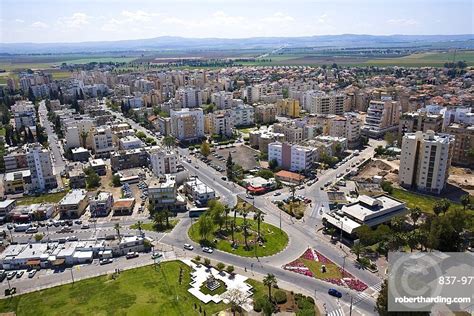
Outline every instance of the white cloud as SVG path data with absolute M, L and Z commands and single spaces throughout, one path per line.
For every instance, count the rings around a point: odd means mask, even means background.
M 329 22 L 328 21 L 328 15 L 326 14 L 322 14 L 322 15 L 318 17 L 317 21 L 321 24 Z
M 48 28 L 49 26 L 49 25 L 45 23 L 40 21 L 37 21 L 33 23 L 32 22 L 31 27 L 36 28 Z
M 121 12 L 121 15 L 125 17 L 125 22 L 147 22 L 151 21 L 153 16 L 154 17 L 159 16 L 159 14 L 157 13 L 150 13 L 140 10 L 134 11 L 131 11 L 125 10 Z
M 261 19 L 262 22 L 268 22 L 272 23 L 277 22 L 281 23 L 282 22 L 289 22 L 294 21 L 294 18 L 281 12 L 277 12 L 271 16 L 267 17 Z
M 72 28 L 79 28 L 85 25 L 89 24 L 91 17 L 83 13 L 79 12 L 76 12 L 78 13 L 74 13 L 72 16 L 66 17 L 62 17 L 58 19 L 58 24 L 63 27 Z
M 20 23 L 24 23 L 25 21 L 21 19 L 15 19 L 15 22 Z
M 387 22 L 390 24 L 395 24 L 399 26 L 410 26 L 419 24 L 416 20 L 412 19 L 405 19 L 401 18 L 399 19 L 389 19 Z

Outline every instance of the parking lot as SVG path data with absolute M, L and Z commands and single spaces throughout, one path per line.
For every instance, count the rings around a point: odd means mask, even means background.
M 222 168 L 224 172 L 226 169 L 226 163 L 229 153 L 231 154 L 233 162 L 241 166 L 246 171 L 253 169 L 259 165 L 256 158 L 260 155 L 258 151 L 243 145 L 233 145 L 233 147 L 223 148 L 213 150 L 210 156 L 207 158 L 211 160 L 210 164 L 211 163 Z

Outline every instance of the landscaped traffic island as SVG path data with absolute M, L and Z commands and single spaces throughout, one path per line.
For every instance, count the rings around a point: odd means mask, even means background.
M 189 236 L 194 242 L 199 243 L 204 246 L 212 247 L 219 250 L 245 257 L 261 257 L 273 255 L 285 249 L 288 243 L 288 236 L 285 232 L 274 226 L 260 221 L 260 231 L 258 228 L 258 220 L 246 219 L 239 217 L 235 218 L 235 223 L 233 217 L 229 217 L 225 223 L 221 227 L 215 224 L 211 221 L 206 221 L 204 225 L 209 226 L 208 232 L 203 231 L 201 219 L 190 227 L 188 232 Z

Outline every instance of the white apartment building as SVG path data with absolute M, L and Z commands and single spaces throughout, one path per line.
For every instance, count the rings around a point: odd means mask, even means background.
M 11 107 L 11 111 L 13 115 L 16 130 L 18 130 L 22 127 L 28 128 L 31 127 L 36 127 L 36 112 L 35 107 L 33 103 L 29 101 L 18 101 Z
M 153 173 L 158 177 L 163 175 L 177 172 L 178 159 L 178 155 L 174 152 L 169 150 L 165 150 L 160 148 L 154 148 L 149 152 L 150 162 L 152 169 Z
M 231 113 L 234 126 L 249 126 L 254 124 L 255 120 L 255 116 L 254 109 L 252 106 L 244 104 L 239 104 L 232 108 Z
M 192 87 L 187 87 L 185 88 L 180 88 L 177 92 L 178 99 L 181 101 L 181 107 L 184 108 L 193 108 L 200 107 L 202 104 L 202 93 L 200 89 Z
M 95 129 L 92 133 L 92 148 L 96 156 L 109 156 L 110 152 L 114 150 L 113 141 L 113 135 L 110 127 L 106 126 L 102 126 Z
M 119 140 L 119 149 L 122 150 L 126 150 L 139 148 L 144 147 L 144 143 L 137 137 L 136 136 L 128 135 L 129 136 L 121 137 Z
M 218 109 L 229 109 L 232 107 L 233 103 L 233 92 L 220 91 L 216 92 L 211 95 L 211 102 L 215 104 L 216 105 Z
M 221 136 L 231 137 L 233 133 L 234 123 L 230 111 L 218 111 L 209 114 L 209 128 L 210 134 L 223 135 Z
M 342 115 L 344 112 L 344 101 L 346 97 L 344 93 L 326 93 L 319 91 L 311 90 L 306 92 L 305 91 L 303 108 L 307 111 L 312 114 L 331 114 Z
M 64 127 L 64 132 L 66 143 L 65 145 L 66 149 L 82 147 L 87 148 L 92 148 L 92 144 L 90 141 L 89 135 L 92 131 L 95 125 L 93 118 L 78 117 L 74 118 L 63 123 Z
M 184 108 L 179 110 L 170 109 L 171 127 L 171 134 L 179 140 L 182 141 L 189 141 L 196 140 L 200 138 L 204 137 L 204 117 L 203 110 L 200 108 L 188 109 L 190 108 Z
M 268 161 L 275 160 L 282 168 L 286 170 L 295 171 L 310 170 L 314 161 L 316 149 L 308 147 L 293 144 L 277 142 L 268 143 Z
M 263 89 L 262 85 L 256 85 L 254 86 L 249 86 L 245 87 L 243 95 L 247 98 L 247 102 L 248 104 L 252 104 L 261 100 L 262 92 L 263 94 Z
M 336 137 L 342 137 L 347 139 L 348 147 L 353 148 L 359 145 L 360 141 L 362 123 L 360 119 L 356 117 L 356 115 L 352 113 L 345 113 L 344 116 L 339 116 L 335 118 L 329 125 L 329 135 Z
M 57 180 L 55 175 L 53 172 L 53 168 L 51 160 L 50 151 L 44 148 L 38 143 L 34 143 L 25 145 L 26 156 L 28 167 L 30 171 L 31 177 L 31 190 L 41 192 L 57 187 Z
M 399 182 L 401 186 L 407 187 L 413 189 L 435 193 L 440 193 L 445 187 L 449 172 L 455 139 L 453 135 L 445 134 L 436 134 L 430 130 L 425 133 L 421 131 L 414 133 L 407 133 L 403 136 L 401 151 L 399 175 Z
M 385 133 L 391 131 L 398 130 L 399 121 L 401 113 L 401 106 L 399 101 L 394 101 L 389 97 L 382 97 L 382 100 L 380 101 L 371 100 L 368 108 L 364 126 L 362 128 L 363 133 L 369 136 L 375 137 L 379 137 Z

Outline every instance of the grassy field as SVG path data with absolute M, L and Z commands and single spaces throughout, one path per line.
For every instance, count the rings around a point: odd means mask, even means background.
M 198 311 L 193 310 L 195 305 L 201 305 L 208 316 L 228 308 L 224 303 L 217 304 L 213 303 L 204 304 L 188 292 L 190 277 L 190 267 L 177 261 L 160 263 L 160 267 L 157 271 L 152 265 L 122 272 L 115 280 L 108 276 L 103 276 L 80 281 L 75 283 L 13 297 L 14 298 L 0 300 L 0 313 L 14 312 L 18 315 L 156 315 L 199 315 Z M 178 284 L 180 267 L 184 269 L 182 284 Z
M 248 236 L 249 249 L 245 249 L 245 246 L 243 232 L 239 226 L 243 224 L 243 218 L 236 218 L 236 225 L 238 228 L 235 233 L 235 240 L 238 246 L 235 250 L 231 247 L 232 239 L 230 229 L 226 230 L 223 226 L 223 231 L 221 235 L 217 235 L 216 232 L 218 229 L 217 225 L 214 229 L 211 240 L 216 239 L 217 243 L 204 240 L 201 244 L 209 245 L 217 249 L 230 253 L 245 257 L 254 257 L 256 252 L 258 257 L 269 256 L 277 253 L 283 250 L 288 243 L 288 236 L 285 232 L 274 226 L 263 222 L 261 224 L 261 234 L 265 239 L 264 246 L 258 246 L 255 251 L 255 243 L 253 242 L 256 238 L 257 232 L 257 222 L 250 219 L 247 220 L 251 227 L 249 230 L 250 236 Z M 201 243 L 201 236 L 199 235 L 198 224 L 194 223 L 189 230 L 188 233 L 191 239 L 197 243 Z M 228 216 L 231 221 L 233 216 Z
M 340 270 L 339 266 L 338 266 L 334 264 L 325 264 L 326 268 L 326 272 L 322 274 L 321 270 L 323 263 L 312 260 L 305 259 L 301 259 L 301 260 L 309 270 L 313 273 L 314 277 L 320 279 L 329 278 L 333 278 L 338 279 L 342 278 L 342 274 Z
M 17 205 L 28 205 L 32 204 L 49 203 L 57 203 L 68 193 L 66 192 L 57 192 L 59 193 L 45 194 L 35 197 L 25 197 L 17 199 Z
M 440 200 L 440 198 L 426 195 L 422 195 L 417 193 L 411 192 L 401 189 L 394 188 L 391 195 L 396 198 L 405 202 L 406 202 L 408 208 L 420 207 L 423 212 L 429 213 L 433 213 L 433 207 L 436 202 Z M 451 207 L 456 206 L 461 206 L 461 204 L 451 201 Z
M 149 223 L 142 223 L 141 226 L 142 230 L 152 231 L 161 232 L 171 232 L 176 225 L 178 224 L 179 220 L 180 219 L 173 219 L 169 221 L 170 227 L 165 229 L 164 227 L 159 227 L 154 223 L 153 222 Z M 138 223 L 137 223 L 130 226 L 131 229 L 138 229 Z

